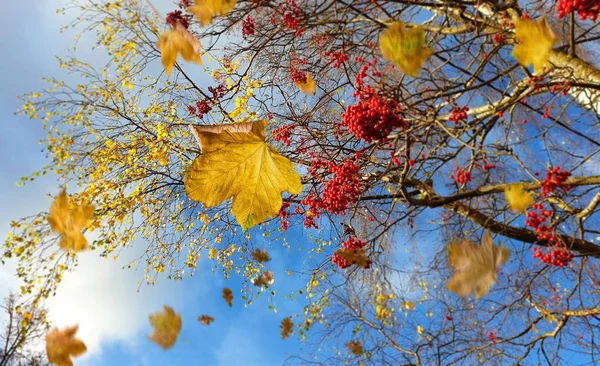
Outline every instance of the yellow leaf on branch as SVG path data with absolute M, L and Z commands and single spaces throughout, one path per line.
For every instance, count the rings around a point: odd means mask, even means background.
M 174 29 L 168 30 L 162 33 L 159 37 L 157 45 L 161 53 L 161 61 L 168 77 L 169 76 L 179 54 L 180 54 L 185 61 L 201 64 L 201 61 L 199 51 L 200 45 L 198 40 L 179 22 L 175 22 Z
M 500 244 L 497 248 L 493 243 L 490 232 L 486 230 L 483 237 L 481 246 L 469 240 L 464 240 L 460 243 L 453 242 L 449 246 L 448 251 L 449 263 L 456 272 L 446 286 L 449 290 L 460 296 L 467 296 L 474 291 L 476 299 L 486 294 L 490 288 L 496 281 L 496 272 L 499 266 L 506 262 L 510 255 L 509 249 Z
M 505 191 L 505 196 L 509 206 L 511 210 L 518 213 L 525 214 L 527 207 L 531 205 L 534 200 L 531 194 L 523 189 L 523 184 L 517 183 L 506 186 Z
M 53 231 L 59 234 L 61 238 L 59 245 L 63 250 L 71 250 L 79 252 L 88 248 L 88 241 L 81 232 L 88 225 L 94 214 L 95 209 L 93 205 L 79 205 L 70 211 L 66 191 L 62 190 L 51 205 L 49 215 L 47 219 Z
M 76 357 L 84 354 L 87 350 L 87 348 L 83 341 L 74 337 L 78 329 L 77 325 L 71 327 L 67 327 L 62 330 L 54 328 L 46 335 L 46 349 L 48 360 L 49 362 L 58 366 L 71 366 L 74 364 L 70 357 Z
M 300 176 L 294 171 L 292 162 L 281 155 L 271 146 L 265 143 L 264 128 L 267 122 L 263 120 L 250 123 L 241 123 L 217 126 L 200 126 L 192 127 L 192 132 L 197 138 L 203 153 L 195 159 L 187 173 L 184 183 L 186 192 L 189 198 L 202 203 L 207 207 L 213 207 L 232 197 L 232 213 L 244 231 L 276 215 L 282 204 L 281 192 L 287 191 L 292 194 L 301 194 L 302 187 Z
M 410 76 L 417 76 L 419 70 L 432 53 L 431 49 L 426 47 L 426 43 L 424 29 L 417 27 L 412 27 L 407 31 L 402 22 L 394 22 L 388 26 L 386 30 L 379 36 L 380 47 L 383 57 L 397 65 L 402 72 Z
M 537 22 L 529 19 L 514 19 L 515 27 L 515 37 L 519 42 L 512 51 L 512 55 L 518 63 L 526 67 L 533 64 L 534 72 L 538 72 L 542 71 L 548 59 L 556 38 L 545 17 L 541 17 Z
M 195 0 L 195 5 L 191 6 L 186 9 L 189 13 L 193 14 L 200 23 L 204 26 L 210 25 L 214 17 L 227 14 L 229 12 L 234 8 L 236 4 L 236 0 Z
M 168 306 L 164 306 L 163 312 L 151 314 L 149 317 L 150 323 L 154 330 L 152 334 L 150 334 L 149 339 L 164 349 L 169 349 L 175 344 L 179 333 L 182 327 L 181 318 L 179 314 L 176 314 L 172 308 Z

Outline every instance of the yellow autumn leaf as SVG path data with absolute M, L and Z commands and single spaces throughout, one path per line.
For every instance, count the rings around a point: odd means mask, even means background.
M 468 240 L 464 240 L 460 243 L 453 242 L 449 246 L 448 251 L 449 263 L 456 272 L 446 286 L 449 290 L 460 296 L 467 296 L 474 291 L 476 299 L 486 294 L 497 279 L 496 272 L 498 267 L 507 261 L 510 255 L 509 249 L 500 244 L 497 248 L 493 243 L 490 232 L 487 229 L 482 239 L 482 245 L 480 246 L 473 242 Z
M 194 160 L 186 175 L 184 183 L 186 192 L 189 198 L 202 203 L 207 207 L 213 207 L 232 197 L 232 213 L 244 231 L 264 221 L 268 218 L 276 216 L 282 204 L 281 192 L 287 191 L 292 194 L 301 194 L 302 187 L 300 176 L 294 171 L 293 164 L 265 142 L 264 128 L 267 123 L 265 119 L 251 123 L 244 123 L 216 126 L 200 126 L 191 128 L 199 143 L 203 153 Z
M 210 259 L 214 259 L 217 253 L 217 250 L 213 248 L 212 247 L 209 251 L 209 253 L 208 258 Z
M 63 250 L 71 250 L 78 252 L 88 248 L 88 241 L 81 232 L 89 223 L 94 214 L 95 209 L 93 205 L 78 205 L 70 211 L 66 191 L 62 190 L 51 205 L 47 219 L 53 231 L 59 234 L 61 238 L 59 245 Z
M 168 30 L 161 34 L 157 43 L 157 46 L 160 50 L 162 63 L 167 75 L 169 77 L 176 60 L 179 53 L 185 61 L 201 64 L 199 49 L 200 45 L 198 40 L 183 26 L 178 22 L 176 22 L 174 29 Z
M 154 330 L 152 334 L 150 334 L 149 339 L 164 349 L 170 349 L 176 342 L 178 335 L 181 330 L 182 326 L 181 318 L 179 314 L 176 314 L 172 308 L 168 306 L 164 306 L 162 313 L 154 313 L 149 316 L 150 323 Z
M 233 295 L 231 290 L 228 288 L 223 288 L 222 293 L 222 297 L 225 301 L 231 308 L 232 305 Z
M 358 356 L 361 356 L 363 353 L 363 348 L 361 342 L 354 340 L 351 341 L 345 343 L 346 348 L 347 347 L 351 354 Z
M 290 317 L 286 317 L 288 318 L 284 318 L 280 324 L 281 332 L 281 338 L 284 339 L 286 338 L 293 333 L 293 322 L 292 322 Z
M 305 83 L 297 82 L 294 83 L 299 89 L 302 93 L 309 95 L 313 95 L 316 91 L 317 86 L 315 82 L 310 74 L 306 74 L 306 81 Z
M 394 22 L 388 26 L 386 30 L 379 36 L 380 47 L 383 57 L 397 65 L 402 72 L 410 76 L 417 76 L 419 70 L 432 53 L 431 49 L 426 47 L 426 43 L 424 29 L 417 27 L 411 27 L 408 31 L 402 22 Z
M 206 315 L 202 315 L 198 317 L 198 321 L 202 324 L 205 325 L 209 325 L 214 321 L 214 317 L 213 317 Z
M 423 327 L 419 325 L 417 328 L 417 331 L 419 339 L 420 341 L 422 338 L 422 334 L 423 336 L 424 329 Z
M 511 210 L 518 213 L 525 214 L 527 207 L 531 205 L 534 200 L 531 194 L 523 189 L 523 184 L 518 183 L 514 184 L 510 184 L 505 187 L 505 196 L 509 206 Z
M 409 310 L 413 310 L 415 307 L 415 303 L 411 301 L 403 301 L 401 304 L 401 308 L 403 308 Z
M 541 17 L 537 22 L 529 19 L 520 19 L 516 18 L 513 20 L 515 24 L 515 37 L 518 41 L 518 45 L 515 46 L 512 52 L 512 55 L 518 63 L 526 67 L 533 64 L 534 72 L 538 72 L 542 71 L 544 66 L 547 62 L 556 38 L 545 17 Z
M 236 4 L 236 0 L 195 0 L 195 5 L 191 6 L 186 9 L 189 13 L 193 14 L 200 23 L 204 26 L 210 25 L 214 17 L 227 14 L 229 12 L 234 8 Z
M 71 366 L 74 364 L 70 357 L 76 357 L 84 354 L 87 350 L 87 348 L 83 341 L 74 337 L 78 329 L 77 325 L 71 327 L 67 327 L 62 330 L 58 330 L 58 328 L 53 328 L 46 336 L 46 349 L 48 361 L 52 364 L 56 364 L 58 366 Z

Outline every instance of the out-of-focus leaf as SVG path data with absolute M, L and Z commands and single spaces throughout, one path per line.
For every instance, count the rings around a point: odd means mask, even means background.
M 534 200 L 531 194 L 527 191 L 523 190 L 523 184 L 518 183 L 516 184 L 511 184 L 506 186 L 505 191 L 505 196 L 511 210 L 518 213 L 525 214 L 527 207 L 531 205 Z
M 63 250 L 71 250 L 78 252 L 87 249 L 89 245 L 87 240 L 81 232 L 89 223 L 94 214 L 95 208 L 91 205 L 79 205 L 70 211 L 66 191 L 62 190 L 51 205 L 49 215 L 47 219 L 53 231 L 59 234 L 61 238 L 59 245 Z
M 87 350 L 87 348 L 83 341 L 74 337 L 78 329 L 77 325 L 71 327 L 67 327 L 62 330 L 58 330 L 58 328 L 53 328 L 46 336 L 46 349 L 48 361 L 59 366 L 71 366 L 74 364 L 70 357 L 76 357 L 84 354 Z
M 518 63 L 527 67 L 533 64 L 534 72 L 541 72 L 548 59 L 556 38 L 545 17 L 541 17 L 537 22 L 529 19 L 520 19 L 516 18 L 513 20 L 515 24 L 515 37 L 519 43 L 513 49 L 512 54 Z
M 173 309 L 168 306 L 164 306 L 163 312 L 151 314 L 149 317 L 150 323 L 154 330 L 152 334 L 150 334 L 149 339 L 164 349 L 170 349 L 176 342 L 177 338 L 182 326 L 180 315 L 175 313 Z
M 212 22 L 214 17 L 227 14 L 229 12 L 234 8 L 236 4 L 236 0 L 195 0 L 195 5 L 191 6 L 186 9 L 189 13 L 193 14 L 200 23 L 204 26 L 210 25 Z
M 228 288 L 223 288 L 222 293 L 222 297 L 225 301 L 231 308 L 232 305 L 233 295 L 231 290 Z
M 426 47 L 425 36 L 424 30 L 418 27 L 412 27 L 407 31 L 402 22 L 394 22 L 388 26 L 386 30 L 379 36 L 380 47 L 383 57 L 397 65 L 402 72 L 410 76 L 417 76 L 419 70 L 427 60 L 432 53 L 430 49 Z

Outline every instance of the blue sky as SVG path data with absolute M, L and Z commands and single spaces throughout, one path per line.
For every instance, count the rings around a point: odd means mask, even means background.
M 79 337 L 88 345 L 88 353 L 75 361 L 76 365 L 245 365 L 281 365 L 289 353 L 299 352 L 300 342 L 293 337 L 282 341 L 279 335 L 279 323 L 283 317 L 302 311 L 303 301 L 292 302 L 284 298 L 284 294 L 302 286 L 301 279 L 286 276 L 283 264 L 272 264 L 276 283 L 271 287 L 279 293 L 273 303 L 279 310 L 278 314 L 268 310 L 268 299 L 265 295 L 251 307 L 244 307 L 242 302 L 235 299 L 232 309 L 225 305 L 220 295 L 221 287 L 232 287 L 238 300 L 239 278 L 224 280 L 218 275 L 212 273 L 209 263 L 202 263 L 195 276 L 178 282 L 162 280 L 152 287 L 137 284 L 143 277 L 142 271 L 120 269 L 143 248 L 135 244 L 133 249 L 126 252 L 117 260 L 99 258 L 97 252 L 81 253 L 79 269 L 66 275 L 55 297 L 48 302 L 50 320 L 60 327 L 80 323 Z M 14 1 L 5 2 L 0 17 L 0 46 L 5 52 L 0 70 L 2 84 L 0 88 L 0 113 L 3 132 L 0 136 L 0 153 L 4 160 L 0 177 L 0 237 L 6 237 L 9 220 L 46 210 L 51 201 L 47 195 L 56 193 L 60 183 L 55 176 L 48 176 L 21 187 L 15 184 L 21 177 L 41 168 L 47 162 L 38 141 L 44 136 L 39 122 L 12 115 L 21 106 L 16 95 L 44 88 L 41 77 L 63 75 L 53 56 L 65 56 L 72 41 L 72 35 L 59 33 L 60 25 L 67 21 L 66 17 L 57 15 L 55 10 L 68 0 L 38 0 L 33 3 Z M 161 310 L 166 303 L 182 315 L 183 327 L 177 345 L 165 352 L 146 339 L 150 329 L 147 315 Z M 10 289 L 18 289 L 18 283 L 14 276 L 14 262 L 0 268 L 0 296 L 4 297 Z M 81 58 L 87 60 L 103 51 L 92 52 L 91 45 L 80 44 Z M 206 328 L 195 320 L 201 314 L 208 314 L 215 317 L 215 322 Z M 155 1 L 161 10 L 170 8 L 168 0 Z M 285 254 L 272 249 L 271 256 L 277 258 Z

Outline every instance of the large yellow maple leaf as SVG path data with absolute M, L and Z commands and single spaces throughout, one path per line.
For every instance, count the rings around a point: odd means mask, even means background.
M 551 50 L 557 38 L 552 31 L 545 17 L 541 17 L 537 22 L 529 19 L 514 19 L 515 27 L 515 37 L 519 43 L 513 48 L 512 55 L 518 63 L 526 67 L 533 64 L 535 73 L 542 71 L 544 66 L 548 60 Z
M 523 189 L 523 184 L 516 183 L 505 186 L 505 196 L 511 210 L 518 213 L 525 214 L 527 207 L 531 205 L 534 200 L 531 194 Z
M 383 57 L 397 65 L 402 72 L 410 76 L 417 76 L 419 70 L 433 52 L 426 46 L 424 30 L 418 27 L 412 27 L 407 31 L 402 22 L 394 22 L 388 26 L 386 30 L 379 36 L 380 47 Z
M 93 216 L 95 209 L 93 205 L 77 205 L 74 209 L 70 210 L 66 191 L 62 190 L 51 205 L 49 215 L 47 218 L 52 230 L 60 235 L 61 239 L 58 245 L 64 250 L 71 250 L 78 252 L 88 248 L 88 241 L 81 232 L 86 227 Z
M 480 246 L 473 242 L 468 240 L 464 240 L 460 243 L 451 243 L 448 248 L 449 262 L 456 272 L 446 286 L 449 290 L 460 296 L 467 296 L 474 291 L 476 299 L 486 294 L 490 288 L 496 281 L 496 272 L 498 267 L 507 261 L 510 255 L 509 249 L 500 244 L 497 248 L 493 243 L 490 232 L 486 230 L 482 239 L 482 245 Z
M 74 337 L 78 329 L 77 325 L 71 327 L 67 327 L 62 330 L 58 330 L 58 328 L 53 328 L 46 336 L 46 349 L 48 360 L 49 362 L 58 366 L 73 366 L 73 362 L 70 357 L 76 357 L 81 355 L 87 351 L 87 348 L 83 341 Z
M 163 32 L 159 37 L 157 45 L 161 52 L 161 61 L 168 77 L 176 61 L 178 54 L 180 54 L 185 61 L 201 64 L 201 61 L 199 51 L 200 45 L 198 40 L 180 23 L 176 21 L 174 28 Z
M 181 330 L 182 326 L 181 318 L 179 314 L 176 314 L 172 308 L 168 306 L 164 306 L 163 312 L 151 314 L 149 318 L 150 323 L 154 330 L 152 334 L 150 334 L 149 339 L 164 349 L 170 349 L 176 342 L 178 335 Z
M 231 212 L 244 231 L 276 215 L 282 204 L 281 192 L 287 191 L 292 194 L 301 194 L 302 187 L 300 176 L 294 170 L 292 162 L 278 153 L 274 148 L 266 143 L 264 128 L 267 123 L 264 119 L 250 123 L 243 123 L 215 126 L 195 126 L 191 128 L 198 141 L 203 153 L 194 160 L 186 175 L 184 183 L 186 192 L 191 199 L 202 203 L 207 207 L 213 207 L 228 199 L 233 197 Z
M 200 23 L 204 26 L 210 25 L 214 17 L 227 14 L 229 12 L 234 8 L 236 4 L 236 0 L 195 0 L 195 5 L 191 6 L 186 9 L 189 13 L 193 14 Z

